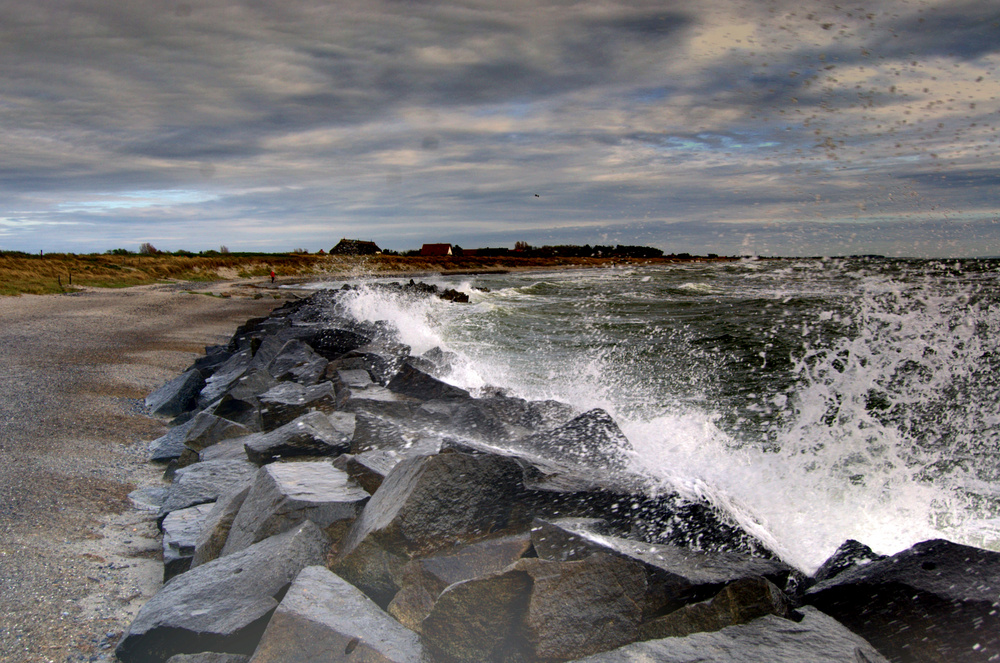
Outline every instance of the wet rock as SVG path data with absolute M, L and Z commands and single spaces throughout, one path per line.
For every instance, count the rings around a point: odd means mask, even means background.
M 417 632 L 421 631 L 421 623 L 431 611 L 436 600 L 447 587 L 456 583 L 499 573 L 528 553 L 531 547 L 530 536 L 523 534 L 477 542 L 448 553 L 411 561 L 403 569 L 401 575 L 402 588 L 388 605 L 388 612 L 405 626 Z
M 171 511 L 217 500 L 221 494 L 251 480 L 258 468 L 247 460 L 219 460 L 203 462 L 178 470 L 165 500 L 159 511 L 159 518 L 163 518 Z
M 243 426 L 250 432 L 260 431 L 262 423 L 259 404 L 255 398 L 244 400 L 235 397 L 230 393 L 226 393 L 209 412 L 215 416 Z
M 386 475 L 402 460 L 403 456 L 391 450 L 389 451 L 368 451 L 357 454 L 344 454 L 335 458 L 332 465 L 344 471 L 368 493 L 373 494 L 381 485 Z
M 646 590 L 646 576 L 642 565 L 631 559 L 603 553 L 598 553 L 577 561 L 558 562 L 542 559 L 526 559 L 518 561 L 512 568 L 526 572 L 534 581 L 524 620 L 526 646 L 532 660 L 566 660 L 612 649 L 634 641 L 643 616 L 643 607 Z
M 763 577 L 740 579 L 728 585 L 711 600 L 685 606 L 671 613 L 647 621 L 640 627 L 640 639 L 645 640 L 686 636 L 694 633 L 717 631 L 729 626 L 747 623 L 764 615 L 774 615 L 794 620 L 792 607 L 789 600 L 780 589 Z
M 181 375 L 169 381 L 146 397 L 145 404 L 156 415 L 171 417 L 192 409 L 197 403 L 198 396 L 205 383 L 201 373 L 195 369 L 190 369 Z
M 267 623 L 286 589 L 302 568 L 323 563 L 329 541 L 313 523 L 307 521 L 293 530 L 261 542 L 241 552 L 204 564 L 174 578 L 143 606 L 118 643 L 116 654 L 123 663 L 145 663 L 163 661 L 173 655 L 210 651 L 250 655 L 256 647 Z
M 405 459 L 392 469 L 344 538 L 339 556 L 333 570 L 366 593 L 380 605 L 386 606 L 399 589 L 402 567 L 412 558 L 431 554 L 439 550 L 507 533 L 526 526 L 517 507 L 517 499 L 522 491 L 520 466 L 511 459 L 498 456 L 475 456 L 459 453 L 443 453 L 435 456 L 419 456 Z
M 333 412 L 336 408 L 336 401 L 333 386 L 327 382 L 307 387 L 291 382 L 285 382 L 260 395 L 263 430 L 270 431 L 282 426 L 311 411 L 316 410 L 326 413 Z
M 422 647 L 417 635 L 399 624 L 357 589 L 322 566 L 313 566 L 302 570 L 275 612 L 252 659 L 253 663 L 312 663 L 318 661 L 363 661 L 373 663 L 420 663 L 424 660 Z
M 221 555 L 230 555 L 266 538 L 290 529 L 305 520 L 310 520 L 326 533 L 332 542 L 338 541 L 368 501 L 369 495 L 343 472 L 324 461 L 311 462 L 277 463 L 265 466 L 259 470 L 233 522 Z
M 186 571 L 190 568 L 197 540 L 207 516 L 214 506 L 211 502 L 173 511 L 164 518 L 161 528 L 163 533 L 162 540 L 164 571 L 164 582 L 177 575 Z
M 470 394 L 464 390 L 441 381 L 426 373 L 415 368 L 409 363 L 404 363 L 396 374 L 389 382 L 387 386 L 391 391 L 422 400 L 467 398 L 471 398 Z
M 431 611 L 421 624 L 421 635 L 426 648 L 434 656 L 433 660 L 448 663 L 468 663 L 488 661 L 525 661 L 523 630 L 521 624 L 530 596 L 532 581 L 530 574 L 520 570 L 508 570 L 502 572 L 450 585 L 438 598 Z
M 428 454 L 436 453 L 441 448 L 441 435 L 432 426 L 424 425 L 414 418 L 403 420 L 390 416 L 382 416 L 362 411 L 356 412 L 355 429 L 350 450 L 355 454 L 373 451 L 384 451 L 393 450 L 401 452 L 418 452 Z
M 304 341 L 298 339 L 288 340 L 268 366 L 268 372 L 279 381 L 292 381 L 307 386 L 316 384 L 323 376 L 327 366 L 328 360 L 319 355 Z
M 203 652 L 195 654 L 180 654 L 170 657 L 166 663 L 246 663 L 250 660 L 249 656 L 244 655 L 209 652 Z
M 217 346 L 206 346 L 205 350 L 205 354 L 197 358 L 193 363 L 191 368 L 198 370 L 205 379 L 211 376 L 216 370 L 220 366 L 226 362 L 233 354 L 227 350 L 226 346 L 219 345 Z
M 905 661 L 987 661 L 1000 659 L 1000 553 L 965 546 L 938 539 L 925 541 L 888 558 L 848 569 L 808 590 L 803 600 L 837 619 L 865 638 L 890 659 Z
M 818 583 L 827 580 L 848 569 L 884 559 L 887 556 L 877 554 L 864 544 L 854 540 L 846 540 L 834 553 L 830 558 L 825 561 L 813 575 L 813 580 Z
M 624 469 L 628 466 L 628 454 L 633 451 L 631 445 L 612 418 L 602 409 L 594 409 L 580 415 L 563 425 L 553 429 L 525 437 L 517 442 L 517 446 L 547 458 L 573 465 L 579 465 L 603 471 L 612 471 Z
M 351 439 L 335 428 L 328 416 L 317 410 L 303 415 L 286 424 L 266 433 L 259 433 L 245 438 L 244 446 L 247 457 L 253 462 L 259 464 L 268 463 L 280 457 L 335 455 L 349 451 L 351 447 Z
M 361 392 L 370 387 L 375 386 L 370 374 L 366 369 L 340 369 L 332 372 L 328 376 L 333 384 L 337 395 L 338 406 L 342 406 L 345 402 L 351 398 L 354 392 Z
M 687 604 L 711 598 L 728 584 L 740 579 L 761 576 L 782 587 L 790 571 L 789 567 L 781 562 L 734 553 L 707 553 L 669 545 L 644 543 L 599 533 L 601 522 L 592 520 L 567 518 L 547 521 L 536 518 L 531 530 L 533 545 L 540 559 L 571 560 L 584 558 L 597 551 L 625 557 L 641 563 L 646 573 L 648 591 L 644 608 L 645 615 L 649 617 L 678 609 Z
M 212 376 L 207 379 L 198 397 L 197 407 L 202 409 L 221 398 L 249 368 L 254 356 L 249 348 L 234 354 L 216 369 Z
M 302 339 L 319 355 L 328 360 L 335 360 L 349 352 L 365 346 L 371 342 L 373 338 L 345 329 L 324 329 Z
M 213 460 L 246 460 L 247 458 L 245 447 L 246 440 L 251 439 L 253 435 L 249 436 L 234 438 L 217 443 L 197 453 L 196 457 L 199 462 L 203 462 Z
M 659 663 L 743 663 L 761 661 L 808 663 L 888 663 L 886 658 L 865 641 L 832 618 L 814 609 L 807 607 L 802 609 L 802 619 L 798 622 L 775 616 L 766 616 L 746 624 L 728 627 L 716 632 L 695 634 L 685 637 L 668 638 L 635 643 L 610 651 L 579 659 L 574 663 L 635 663 L 641 661 L 655 661 Z
M 219 557 L 224 546 L 233 522 L 252 485 L 248 482 L 235 489 L 226 492 L 220 496 L 206 516 L 195 543 L 195 547 L 190 566 L 194 567 L 202 565 Z

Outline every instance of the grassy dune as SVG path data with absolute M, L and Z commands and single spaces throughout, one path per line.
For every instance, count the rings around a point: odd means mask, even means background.
M 121 287 L 175 281 L 219 281 L 241 279 L 267 278 L 272 268 L 285 283 L 291 277 L 351 277 L 468 272 L 576 267 L 599 267 L 632 262 L 645 264 L 671 262 L 671 258 L 632 260 L 618 258 L 524 258 L 512 256 L 488 257 L 335 256 L 299 254 L 222 254 L 210 256 L 152 255 L 106 255 L 47 254 L 42 256 L 0 251 L 0 295 L 71 293 L 80 287 Z

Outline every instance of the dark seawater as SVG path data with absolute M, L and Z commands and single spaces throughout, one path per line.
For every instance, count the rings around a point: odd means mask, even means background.
M 815 259 L 718 263 L 424 279 L 471 294 L 468 306 L 362 289 L 351 296 L 350 310 L 359 318 L 391 321 L 416 355 L 438 345 L 460 356 L 447 380 L 474 392 L 490 384 L 527 398 L 556 398 L 581 408 L 602 407 L 614 416 L 636 449 L 634 465 L 662 487 L 711 500 L 771 544 L 788 561 L 807 571 L 815 568 L 844 540 L 852 537 L 890 554 L 926 538 L 940 537 L 998 550 L 1000 541 L 1000 260 Z

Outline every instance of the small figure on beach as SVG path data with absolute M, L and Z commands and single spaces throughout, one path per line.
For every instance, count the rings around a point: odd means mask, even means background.
M 276 275 L 273 269 L 270 272 L 270 280 L 272 284 L 276 281 L 275 280 Z

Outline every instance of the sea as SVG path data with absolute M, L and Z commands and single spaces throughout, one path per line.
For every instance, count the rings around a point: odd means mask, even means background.
M 498 387 L 517 397 L 565 401 L 583 411 L 599 406 L 612 415 L 632 444 L 631 465 L 656 489 L 711 502 L 799 570 L 810 574 L 847 539 L 857 540 L 886 555 L 933 537 L 1000 551 L 1000 260 L 917 260 L 863 257 L 859 258 L 771 259 L 620 266 L 611 268 L 424 277 L 422 281 L 468 293 L 471 302 L 462 304 L 368 287 L 371 277 L 347 281 L 358 288 L 344 293 L 345 306 L 357 319 L 389 322 L 416 356 L 437 347 L 454 355 L 444 380 L 479 395 Z M 314 288 L 340 288 L 345 281 L 312 284 Z

